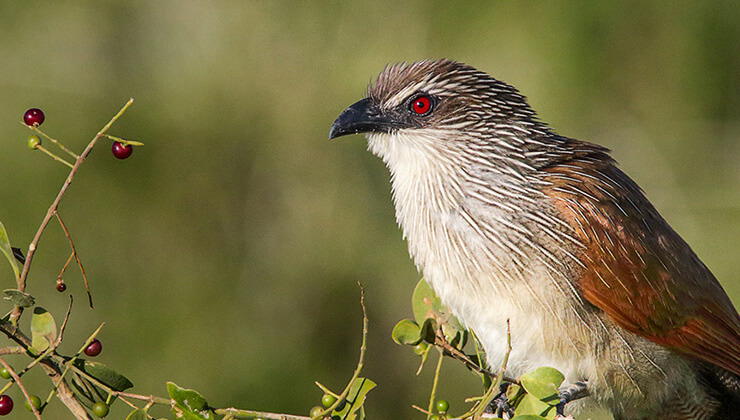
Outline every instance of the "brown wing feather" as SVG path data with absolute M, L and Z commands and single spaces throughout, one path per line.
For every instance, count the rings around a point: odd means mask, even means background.
M 607 314 L 620 326 L 631 332 L 674 350 L 719 366 L 740 375 L 740 316 L 717 280 L 691 249 L 657 212 L 636 184 L 615 166 L 611 159 L 604 159 L 605 151 L 597 146 L 577 142 L 578 148 L 570 160 L 546 168 L 552 186 L 547 191 L 566 220 L 574 226 L 585 247 L 582 257 L 586 266 L 578 282 L 584 297 Z

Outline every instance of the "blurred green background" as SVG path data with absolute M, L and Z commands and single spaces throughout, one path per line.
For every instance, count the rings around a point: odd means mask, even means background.
M 415 377 L 418 357 L 391 342 L 390 331 L 397 320 L 410 316 L 410 297 L 418 276 L 394 220 L 388 174 L 381 161 L 368 153 L 363 137 L 326 140 L 331 122 L 346 106 L 361 98 L 367 84 L 387 63 L 446 57 L 466 62 L 520 88 L 543 119 L 561 134 L 604 144 L 723 283 L 737 304 L 740 298 L 740 2 L 600 2 L 258 1 L 4 1 L 0 7 L 0 216 L 15 245 L 26 248 L 67 173 L 65 167 L 25 147 L 28 130 L 19 123 L 26 108 L 40 106 L 46 113 L 45 131 L 78 151 L 131 96 L 136 102 L 110 133 L 145 142 L 127 161 L 116 161 L 103 141 L 80 171 L 59 210 L 74 238 L 90 280 L 96 307 L 89 310 L 76 268 L 65 277 L 76 302 L 61 350 L 71 354 L 102 321 L 104 350 L 99 360 L 127 374 L 139 393 L 164 395 L 167 379 L 200 390 L 215 405 L 304 414 L 321 398 L 314 379 L 339 390 L 354 370 L 362 330 L 357 281 L 366 286 L 370 328 L 365 374 L 380 384 L 367 403 L 370 418 L 421 418 L 409 405 L 426 405 L 433 368 Z M 69 252 L 62 230 L 53 224 L 42 239 L 29 282 L 29 291 L 61 321 L 69 299 L 54 290 L 55 279 Z M 448 362 L 440 390 L 457 414 L 466 407 L 461 398 L 479 393 L 479 380 Z M 33 371 L 27 383 L 33 392 L 46 396 L 50 384 Z M 62 405 L 54 401 L 48 418 L 68 418 Z M 9 270 L 3 269 L 3 288 L 15 287 Z M 110 418 L 124 418 L 123 404 L 116 404 Z M 6 358 L 19 367 L 24 358 Z

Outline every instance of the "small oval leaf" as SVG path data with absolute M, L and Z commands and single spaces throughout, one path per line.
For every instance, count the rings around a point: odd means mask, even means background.
M 32 307 L 35 303 L 35 298 L 29 294 L 16 289 L 6 289 L 2 291 L 7 295 L 3 298 L 10 301 L 15 305 L 23 307 Z
M 82 359 L 77 359 L 74 363 L 76 367 L 110 388 L 120 392 L 133 387 L 133 385 L 130 380 L 102 363 L 89 361 Z
M 57 328 L 53 317 L 48 311 L 41 307 L 35 307 L 31 319 L 32 345 L 33 349 L 38 353 L 45 351 L 56 339 L 57 335 Z
M 190 420 L 214 420 L 215 416 L 208 406 L 207 402 L 201 394 L 193 390 L 180 387 L 172 382 L 167 382 L 167 390 L 170 397 L 174 402 L 172 411 L 176 418 Z
M 338 416 L 343 419 L 354 418 L 355 414 L 362 409 L 367 393 L 377 385 L 373 381 L 366 378 L 356 378 L 352 384 L 346 398 L 346 403 L 342 410 L 332 412 L 332 416 Z
M 420 324 L 427 318 L 434 315 L 434 312 L 442 308 L 441 300 L 436 294 L 428 283 L 422 278 L 415 287 L 412 299 L 412 308 L 416 322 Z
M 552 408 L 554 412 L 554 407 L 540 400 L 532 395 L 528 394 L 521 399 L 514 412 L 518 415 L 522 415 L 526 414 L 530 415 L 543 416 L 547 414 Z
M 543 401 L 555 404 L 559 401 L 559 387 L 564 380 L 563 374 L 556 369 L 549 367 L 541 367 L 523 375 L 520 379 L 521 384 L 528 393 L 537 398 Z
M 418 324 L 412 320 L 408 319 L 403 319 L 396 324 L 392 331 L 392 338 L 397 344 L 406 345 L 415 345 L 421 342 L 422 338 L 420 335 L 420 328 Z

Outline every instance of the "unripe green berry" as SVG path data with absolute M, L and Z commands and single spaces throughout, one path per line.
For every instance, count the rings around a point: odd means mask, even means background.
M 27 144 L 30 149 L 37 149 L 40 144 L 41 146 L 41 139 L 36 135 L 30 135 L 27 141 Z
M 103 418 L 108 415 L 109 411 L 109 407 L 105 402 L 101 401 L 94 403 L 92 410 L 94 415 L 100 418 Z
M 0 369 L 0 377 L 2 377 L 4 379 L 9 379 L 11 378 L 11 374 L 9 370 L 7 368 L 3 367 L 1 368 Z
M 445 400 L 438 400 L 436 404 L 436 408 L 438 412 L 442 413 L 446 413 L 449 409 L 449 402 Z
M 328 394 L 324 394 L 321 401 L 323 406 L 326 408 L 330 407 L 332 405 L 336 402 L 337 398 L 332 395 L 327 393 Z
M 429 420 L 439 420 L 442 418 L 437 414 L 435 414 L 430 416 Z
M 414 353 L 420 356 L 424 354 L 429 346 L 427 343 L 422 341 L 414 347 Z
M 34 408 L 37 410 L 41 407 L 41 402 L 40 398 L 36 395 L 30 395 L 30 400 Z M 31 405 L 28 400 L 26 400 L 25 405 L 25 406 L 28 410 L 32 412 L 33 410 Z
M 311 418 L 319 416 L 322 411 L 323 413 L 323 408 L 319 406 L 314 406 L 310 411 L 309 415 L 310 415 Z

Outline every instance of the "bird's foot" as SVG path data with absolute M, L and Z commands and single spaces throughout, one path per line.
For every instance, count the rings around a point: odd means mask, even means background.
M 502 418 L 512 418 L 514 415 L 514 411 L 510 405 L 508 399 L 506 392 L 511 383 L 504 382 L 500 385 L 499 392 L 493 399 L 486 408 L 484 412 L 492 414 L 496 414 L 497 417 Z M 508 417 L 504 417 L 505 414 Z
M 561 387 L 559 390 L 559 395 L 560 401 L 556 408 L 556 412 L 558 416 L 564 416 L 565 405 L 571 402 L 585 397 L 590 395 L 587 382 L 575 382 L 575 383 Z

